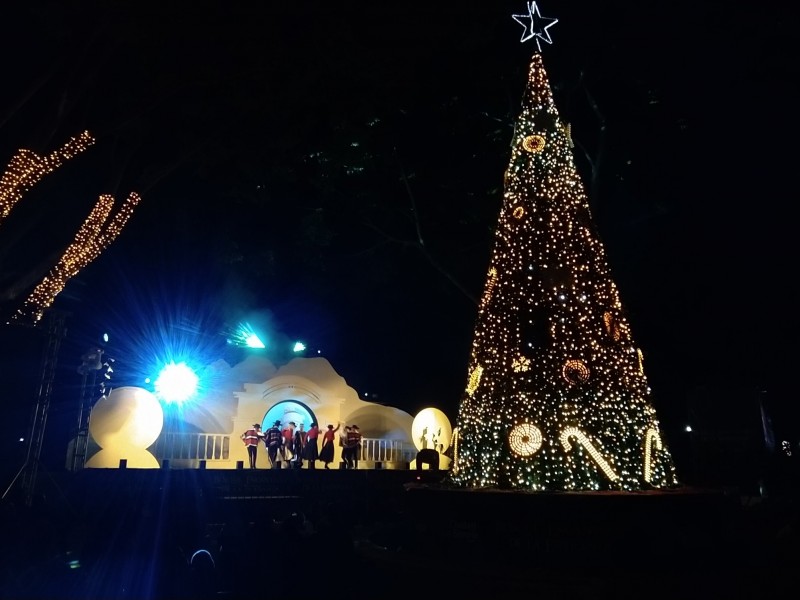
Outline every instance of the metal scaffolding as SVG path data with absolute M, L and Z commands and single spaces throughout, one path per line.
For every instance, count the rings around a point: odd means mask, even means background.
M 61 342 L 66 333 L 66 313 L 51 310 L 47 314 L 47 329 L 45 337 L 39 380 L 39 385 L 31 418 L 26 457 L 21 468 L 4 493 L 4 499 L 19 478 L 21 482 L 21 490 L 26 506 L 31 506 L 33 499 L 49 409 L 52 396 L 53 385 Z

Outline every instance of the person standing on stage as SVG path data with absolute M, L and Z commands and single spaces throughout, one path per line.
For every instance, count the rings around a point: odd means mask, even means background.
M 347 431 L 344 443 L 343 454 L 345 457 L 345 469 L 357 469 L 361 447 L 361 441 L 362 437 L 359 429 L 357 425 L 351 425 Z
M 282 432 L 280 428 L 281 424 L 281 420 L 276 420 L 273 425 L 264 434 L 262 438 L 266 447 L 272 470 L 280 468 L 280 464 L 278 460 L 278 453 L 282 446 L 283 440 Z
M 304 423 L 301 422 L 294 434 L 294 441 L 293 443 L 294 455 L 292 459 L 292 464 L 293 468 L 302 468 L 307 437 L 307 433 L 304 429 Z
M 247 448 L 250 466 L 251 469 L 256 469 L 257 451 L 259 441 L 263 436 L 260 424 L 256 423 L 251 428 L 247 430 L 240 436 Z
M 362 451 L 362 439 L 363 437 L 358 426 L 353 424 L 351 431 L 354 435 L 355 439 L 355 449 L 353 452 L 354 468 L 358 470 L 358 466 Z
M 335 448 L 334 445 L 335 435 L 341 426 L 341 422 L 334 430 L 332 423 L 327 425 L 327 429 L 323 436 L 323 443 L 319 458 L 325 465 L 324 469 L 329 469 L 329 464 L 333 461 Z
M 319 452 L 317 439 L 319 435 L 319 429 L 318 425 L 314 420 L 311 425 L 307 433 L 304 458 L 308 461 L 308 469 L 315 469 L 315 464 L 319 457 L 318 452 Z
M 283 440 L 283 444 L 280 451 L 282 456 L 282 460 L 288 464 L 291 458 L 293 458 L 295 452 L 294 447 L 294 433 L 296 425 L 295 422 L 291 421 L 287 425 L 282 431 Z

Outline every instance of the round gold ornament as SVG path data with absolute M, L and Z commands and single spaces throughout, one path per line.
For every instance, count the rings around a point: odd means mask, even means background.
M 522 423 L 514 427 L 509 434 L 509 444 L 513 453 L 521 457 L 529 457 L 536 453 L 542 446 L 543 439 L 541 431 L 535 425 L 528 423 Z
M 571 384 L 576 384 L 585 382 L 589 379 L 590 371 L 587 365 L 581 359 L 569 359 L 564 364 L 562 368 L 562 375 L 567 382 Z
M 528 152 L 533 153 L 541 153 L 545 146 L 545 139 L 542 135 L 534 134 L 535 135 L 526 136 L 523 141 L 522 145 L 524 149 Z

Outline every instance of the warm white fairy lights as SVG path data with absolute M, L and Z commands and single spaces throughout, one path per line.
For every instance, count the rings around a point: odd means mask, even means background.
M 472 344 L 467 384 L 457 418 L 458 449 L 451 475 L 452 483 L 464 487 L 498 486 L 533 491 L 630 490 L 674 487 L 678 482 L 670 453 L 661 438 L 647 380 L 608 265 L 605 250 L 595 232 L 587 198 L 572 155 L 571 129 L 560 121 L 540 53 L 535 53 L 504 179 L 504 200 L 495 232 L 495 241 Z M 539 13 L 532 2 L 531 13 Z
M 657 451 L 662 450 L 662 441 L 657 431 L 653 429 L 648 429 L 645 436 L 644 455 L 644 463 L 643 467 L 644 471 L 644 477 L 645 481 L 650 482 L 652 475 L 652 467 L 651 462 L 654 455 L 653 448 Z
M 28 320 L 38 322 L 70 278 L 96 258 L 121 232 L 139 201 L 139 195 L 132 193 L 111 221 L 104 227 L 115 201 L 111 196 L 101 196 L 59 261 L 33 290 L 21 308 L 11 316 L 11 321 Z M 40 156 L 31 150 L 21 149 L 13 156 L 0 180 L 0 224 L 6 218 L 25 193 L 47 174 L 53 171 L 94 144 L 95 140 L 87 130 L 46 156 Z
M 0 180 L 0 224 L 6 218 L 23 195 L 45 175 L 53 171 L 67 161 L 82 152 L 96 142 L 87 130 L 78 136 L 71 138 L 66 144 L 49 155 L 43 157 L 30 150 L 21 149 L 13 156 Z
M 468 394 L 472 395 L 478 387 L 481 378 L 482 370 L 483 370 L 481 366 L 477 365 L 470 374 L 469 381 L 468 385 L 466 390 Z
M 562 369 L 562 375 L 568 384 L 576 384 L 585 382 L 589 380 L 590 374 L 589 369 L 583 361 L 578 359 L 570 359 L 564 362 Z
M 492 292 L 498 276 L 497 270 L 493 266 L 488 270 L 487 282 L 485 286 L 485 290 L 481 301 L 481 305 L 485 305 L 491 298 Z
M 458 432 L 458 427 L 453 428 L 450 443 L 450 448 L 452 448 L 452 472 L 457 474 L 458 470 L 458 443 L 459 439 Z
M 574 148 L 574 143 L 572 139 L 572 129 L 571 124 L 567 123 L 563 123 L 563 129 L 562 129 L 565 136 L 567 138 L 568 146 L 570 149 Z
M 26 300 L 21 308 L 12 315 L 11 321 L 29 320 L 35 324 L 40 321 L 45 310 L 51 306 L 57 296 L 64 288 L 68 280 L 94 260 L 111 244 L 122 231 L 140 200 L 139 194 L 131 192 L 111 221 L 106 223 L 114 205 L 114 198 L 109 195 L 102 195 L 75 236 L 74 240 L 67 248 L 58 262 L 35 288 Z
M 523 423 L 514 427 L 509 434 L 509 444 L 512 451 L 519 456 L 524 457 L 528 457 L 533 455 L 541 448 L 543 440 L 541 432 L 535 425 L 528 423 Z
M 584 448 L 610 481 L 614 481 L 619 478 L 600 452 L 595 447 L 586 435 L 576 427 L 567 427 L 562 432 L 560 436 L 560 441 L 566 453 L 572 451 L 572 444 L 569 439 L 574 438 L 580 446 Z
M 532 153 L 538 153 L 542 152 L 545 146 L 545 138 L 541 135 L 536 134 L 528 136 L 523 139 L 522 145 L 525 150 Z
M 11 321 L 29 320 L 35 323 L 41 320 L 44 311 L 51 306 L 56 296 L 64 287 L 67 281 L 98 256 L 121 232 L 139 201 L 139 195 L 131 193 L 111 222 L 104 227 L 114 203 L 113 197 L 105 195 L 101 197 L 59 261 L 36 287 L 19 310 L 12 315 Z M 13 156 L 0 180 L 0 223 L 6 218 L 25 193 L 46 175 L 94 144 L 95 140 L 87 130 L 46 156 L 40 156 L 31 150 L 21 149 Z
M 513 371 L 518 373 L 528 371 L 531 367 L 531 361 L 526 357 L 521 355 L 513 360 L 512 367 Z

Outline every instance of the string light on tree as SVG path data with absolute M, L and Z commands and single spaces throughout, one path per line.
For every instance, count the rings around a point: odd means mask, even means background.
M 456 420 L 457 444 L 449 479 L 459 487 L 500 487 L 532 491 L 637 490 L 678 486 L 672 458 L 660 432 L 639 350 L 635 345 L 603 247 L 593 225 L 588 200 L 572 156 L 571 128 L 561 121 L 543 63 L 538 42 L 552 43 L 548 30 L 558 20 L 541 17 L 536 2 L 528 2 L 528 15 L 512 15 L 525 29 L 522 40 L 535 39 L 539 51 L 533 53 L 521 112 L 515 125 L 510 161 L 504 176 L 504 202 L 499 214 L 484 292 L 480 302 L 468 369 L 467 383 Z
M 116 239 L 130 218 L 140 199 L 138 194 L 131 192 L 111 221 L 106 224 L 115 202 L 112 195 L 101 195 L 85 221 L 76 234 L 74 240 L 67 248 L 58 262 L 35 288 L 26 300 L 21 308 L 17 310 L 11 318 L 12 321 L 30 320 L 35 324 L 40 321 L 45 310 L 50 307 L 69 279 L 73 277 L 94 260 Z
M 0 180 L 0 224 L 9 215 L 11 211 L 24 194 L 47 174 L 55 170 L 65 162 L 84 151 L 96 142 L 87 130 L 78 136 L 71 138 L 65 145 L 45 157 L 41 157 L 31 150 L 21 149 L 13 156 Z

